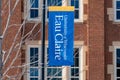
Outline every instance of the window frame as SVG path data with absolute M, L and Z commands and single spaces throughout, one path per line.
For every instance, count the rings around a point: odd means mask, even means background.
M 116 67 L 117 63 L 117 59 L 116 61 L 117 57 L 117 51 L 116 53 L 117 49 L 120 49 L 120 46 L 115 46 L 114 49 L 113 61 L 114 69 L 114 80 L 116 80 L 118 78 L 117 75 L 117 65 Z M 120 80 L 120 77 L 119 78 Z
M 116 22 L 120 22 L 120 19 L 117 19 L 117 11 L 120 11 L 120 9 L 118 9 L 116 8 L 117 4 L 116 5 L 117 1 L 120 1 L 120 0 L 114 0 L 114 21 Z
M 27 21 L 41 21 L 41 20 L 42 10 L 41 12 L 42 8 L 41 9 L 42 5 L 42 0 L 38 0 L 38 17 L 36 18 L 31 18 L 30 15 L 30 10 L 31 8 L 30 3 L 31 5 L 30 0 L 27 0 L 27 7 L 25 4 L 24 7 L 25 5 L 27 9 L 24 9 L 28 11 L 26 11 L 26 15 L 23 17 L 27 16 Z
M 84 54 L 83 50 L 83 46 L 75 46 L 74 49 L 76 48 L 79 49 L 79 64 L 77 68 L 76 66 L 70 67 L 69 71 L 70 69 L 70 72 L 71 74 L 71 69 L 75 69 L 79 68 L 79 76 L 78 77 L 74 76 L 73 76 L 70 74 L 70 78 L 69 80 L 71 80 L 71 78 L 79 78 L 80 80 L 84 80 L 83 76 L 84 72 L 83 73 L 84 70 L 83 69 L 84 61 L 83 63 L 84 59 L 84 55 L 82 54 Z M 80 74 L 80 72 L 81 72 L 81 73 Z
M 41 49 L 39 45 L 27 45 L 26 56 L 26 63 L 30 63 L 30 48 L 38 48 L 38 53 L 42 52 L 41 51 Z M 31 69 L 30 64 L 28 64 L 27 67 L 27 79 L 28 79 L 32 78 L 30 76 L 30 67 Z M 38 80 L 41 78 L 41 74 L 39 73 L 38 73 L 39 77 L 38 75 Z M 39 71 L 38 72 L 41 72 L 41 69 L 39 69 L 40 67 L 40 65 L 38 65 L 38 69 Z M 37 61 L 39 61 L 38 64 L 41 64 L 41 60 L 39 60 Z M 40 55 L 38 55 L 38 58 L 40 59 Z M 32 67 L 35 68 L 37 67 Z M 34 76 L 34 78 L 35 78 L 35 77 Z
M 77 40 L 77 43 L 75 40 L 74 48 L 79 48 L 79 73 L 82 71 L 81 75 L 80 73 L 79 75 L 79 79 L 82 80 L 84 80 L 84 75 L 83 77 L 84 73 L 84 69 L 83 71 L 84 67 L 83 69 L 85 62 L 84 64 L 85 57 L 83 48 L 85 47 L 81 45 L 81 42 L 80 44 Z M 26 47 L 26 63 L 27 63 L 31 62 L 29 60 L 30 58 L 30 54 L 27 53 L 30 53 L 30 48 L 36 48 L 37 47 L 39 51 L 39 57 L 41 60 L 40 52 L 41 54 L 41 43 L 37 42 L 37 45 L 35 41 L 29 41 L 31 42 L 27 42 Z M 26 80 L 26 78 L 29 79 L 30 79 L 30 72 L 29 74 L 30 70 L 30 67 L 29 69 L 30 65 L 28 65 L 27 68 L 27 77 L 26 75 L 25 79 Z M 69 70 L 70 74 L 69 75 L 67 74 L 69 77 L 69 79 L 74 78 L 76 78 L 76 76 L 71 76 L 71 68 L 72 68 L 74 67 L 70 67 Z M 44 73 L 45 77 L 45 80 L 47 80 L 47 67 L 45 67 L 45 75 Z M 46 64 L 47 64 L 46 60 L 47 62 L 47 54 L 45 54 L 45 59 L 44 57 L 45 63 Z M 48 41 L 46 45 L 45 53 L 47 53 Z M 58 76 L 55 78 L 63 78 L 63 73 L 61 71 L 62 75 L 62 76 Z M 40 72 L 41 72 L 41 71 L 40 64 L 38 68 L 40 69 L 39 73 Z M 41 75 L 39 74 L 39 78 L 41 78 Z M 62 71 L 63 71 L 63 67 L 61 67 Z M 40 60 L 39 65 L 41 62 Z M 60 68 L 60 67 L 56 67 L 59 68 Z M 78 76 L 77 77 L 78 79 Z
M 46 16 L 45 16 L 46 18 L 46 22 L 48 22 L 48 14 L 49 16 L 48 11 L 48 7 L 49 7 L 47 3 L 48 3 L 47 0 L 46 1 Z M 62 2 L 60 3 L 62 4 Z M 62 1 L 63 0 L 61 0 L 61 1 Z M 52 6 L 53 6 L 53 5 L 52 4 Z M 63 5 L 61 5 L 61 6 L 62 6 Z
M 79 12 L 79 18 L 77 19 L 74 18 L 74 20 L 76 23 L 79 22 L 83 22 L 83 0 L 79 0 L 79 10 L 78 8 Z M 68 5 L 71 6 L 71 0 L 69 0 Z
M 42 8 L 41 8 L 42 7 L 42 0 L 38 0 L 39 1 L 39 5 L 38 5 L 39 7 L 38 7 L 39 9 L 38 9 L 39 14 L 38 14 L 38 18 L 30 18 L 30 0 L 28 0 L 26 4 L 27 4 L 27 7 L 24 9 L 25 13 L 24 13 L 24 18 L 26 18 L 27 15 L 27 21 L 32 21 L 35 22 L 35 21 L 41 21 L 41 15 L 42 15 Z M 74 20 L 76 24 L 77 22 L 83 22 L 83 0 L 79 0 L 79 18 L 77 19 L 74 18 Z M 48 22 L 48 19 L 47 19 L 47 10 L 48 10 L 48 6 L 47 6 L 47 0 L 46 0 L 46 20 Z M 67 2 L 69 7 L 70 6 L 70 0 L 69 0 L 69 2 Z M 67 0 L 65 0 L 66 2 Z M 26 6 L 25 4 L 24 6 Z M 61 0 L 64 1 L 64 0 Z M 63 2 L 62 3 L 63 3 Z M 62 4 L 63 5 L 63 4 Z M 26 11 L 27 10 L 27 11 Z

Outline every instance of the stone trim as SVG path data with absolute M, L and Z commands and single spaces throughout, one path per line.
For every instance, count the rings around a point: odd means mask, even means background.
M 114 52 L 114 47 L 113 46 L 109 46 L 109 52 Z
M 112 8 L 107 8 L 107 12 L 108 18 L 110 21 L 114 21 L 114 9 Z
M 112 46 L 109 46 L 109 52 L 114 52 L 114 50 L 116 46 L 120 46 L 120 41 L 113 41 Z
M 83 20 L 86 21 L 84 20 L 88 20 L 88 15 L 86 14 L 84 14 Z
M 113 64 L 108 64 L 107 67 L 107 74 L 110 74 L 111 76 L 111 80 L 114 80 L 114 75 L 115 75 L 114 71 L 115 73 L 114 66 L 114 61 L 115 57 L 114 59 L 115 55 L 115 49 L 119 47 L 120 47 L 120 41 L 113 41 L 112 44 L 112 46 L 109 46 L 109 52 L 112 52 L 113 56 L 112 54 L 113 58 Z
M 25 43 L 26 44 L 22 46 L 22 48 L 24 51 L 27 47 L 27 45 L 41 45 L 41 40 L 37 41 L 39 40 L 34 41 L 36 40 L 32 41 L 28 41 Z M 85 41 L 74 41 L 74 45 L 77 46 L 81 46 L 79 45 L 83 46 L 84 42 Z M 48 46 L 48 40 L 46 40 L 45 43 L 46 46 Z
M 120 46 L 120 41 L 113 41 L 113 46 Z
M 83 3 L 84 4 L 88 4 L 88 0 L 84 0 Z
M 111 80 L 114 80 L 114 65 L 110 64 L 108 64 L 107 67 L 107 74 L 111 74 Z

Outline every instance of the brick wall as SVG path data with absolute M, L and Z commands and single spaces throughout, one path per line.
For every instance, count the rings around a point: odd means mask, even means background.
M 87 32 L 88 36 L 87 42 L 88 46 L 88 52 L 89 58 L 88 63 L 89 61 L 88 65 L 89 69 L 88 70 L 89 74 L 88 72 L 88 79 L 86 80 L 104 80 L 104 63 L 105 65 L 104 58 L 104 0 L 89 0 L 89 5 L 88 9 L 89 7 L 88 20 L 88 29 L 87 27 L 88 33 Z
M 101 1 L 95 0 L 85 0 L 84 3 L 84 19 L 83 23 L 75 23 L 75 41 L 84 41 L 84 46 L 87 46 L 88 47 L 86 58 L 87 56 L 87 60 L 86 64 L 88 67 L 86 78 L 86 80 L 104 80 L 104 63 L 105 65 L 104 58 L 104 0 L 99 0 Z M 25 26 L 25 31 L 26 33 L 30 31 L 32 28 L 33 23 L 27 23 Z M 30 36 L 31 39 L 40 40 L 40 34 L 38 34 L 34 39 L 33 37 L 34 33 L 33 31 L 32 36 Z M 48 36 L 47 29 L 47 24 L 46 26 L 46 41 Z M 38 28 L 37 31 L 40 27 L 40 25 L 38 25 Z
M 109 46 L 111 46 L 114 41 L 119 41 L 120 39 L 120 25 L 113 22 L 113 0 L 88 0 L 84 0 L 84 19 L 83 23 L 75 23 L 75 41 L 84 41 L 84 45 L 87 46 L 87 57 L 86 55 L 87 60 L 86 64 L 88 67 L 86 78 L 86 80 L 110 80 L 111 78 L 111 76 L 108 72 L 107 74 L 108 67 L 106 66 L 114 64 L 113 63 L 113 59 L 112 52 L 109 51 Z M 8 29 L 8 30 L 3 41 L 3 48 L 6 52 L 10 48 L 14 40 L 13 40 L 20 27 L 21 26 L 13 26 Z M 14 24 L 20 24 L 22 19 L 21 20 L 22 15 L 21 8 L 21 1 L 20 1 L 16 8 L 14 13 L 12 15 L 9 25 Z M 3 0 L 3 12 L 4 10 L 2 23 L 4 31 L 6 23 L 8 16 L 8 12 L 9 10 L 8 6 L 4 8 L 5 4 L 6 4 L 6 0 Z M 34 37 L 36 31 L 37 33 L 40 28 L 40 24 L 38 24 L 38 26 L 34 29 L 32 33 L 29 37 L 29 40 L 40 40 L 40 34 L 42 33 L 39 33 Z M 29 23 L 27 22 L 24 26 L 25 30 L 25 34 L 27 34 L 32 28 L 34 24 L 35 23 Z M 16 54 L 16 49 L 11 55 L 4 68 L 4 71 L 9 66 L 11 61 L 12 61 Z M 10 75 L 15 75 L 16 73 L 16 71 L 18 71 L 17 74 L 18 73 L 22 70 L 17 68 L 11 68 L 13 69 L 9 70 L 7 74 Z M 19 57 L 14 64 L 14 65 L 18 65 L 21 64 L 21 58 Z M 21 34 L 20 32 L 16 40 L 15 41 L 16 44 L 19 43 Z M 48 37 L 47 25 L 46 26 L 46 41 Z M 14 5 L 14 2 L 17 0 L 12 0 L 11 4 Z M 12 8 L 14 6 L 11 6 L 11 10 Z M 110 69 L 112 68 L 110 67 L 109 67 Z M 103 2 L 105 1 L 105 3 Z M 23 9 L 22 10 L 23 12 Z M 24 58 L 25 60 L 25 57 Z M 24 63 L 24 60 L 23 61 Z
M 113 61 L 114 48 L 112 47 L 117 46 L 119 46 L 118 43 L 120 40 L 120 24 L 115 22 L 114 21 L 114 2 L 113 4 L 114 0 L 106 0 L 105 3 L 105 24 L 106 22 L 105 27 L 105 63 L 106 61 L 105 68 L 105 77 L 106 79 L 104 80 L 115 80 L 113 79 L 114 77 L 114 64 L 113 66 L 114 62 L 113 64 L 114 59 Z M 116 43 L 117 42 L 117 44 L 113 44 Z
M 14 78 L 15 76 L 19 76 L 20 72 L 21 72 L 21 68 L 18 68 L 17 66 L 21 64 L 21 56 L 20 58 L 21 54 L 20 56 L 21 51 L 19 51 L 19 53 L 20 54 L 16 55 L 18 50 L 19 50 L 19 45 L 18 42 L 19 44 L 20 40 L 21 31 L 19 31 L 19 34 L 18 31 L 20 27 L 20 26 L 17 25 L 20 24 L 21 24 L 21 0 L 20 0 L 19 1 L 16 7 L 12 13 L 11 13 L 10 20 L 9 17 L 9 10 L 12 11 L 13 7 L 15 6 L 15 2 L 19 0 L 15 0 L 10 1 L 10 5 L 11 4 L 9 8 L 9 0 L 2 0 L 2 10 L 3 8 L 2 13 L 2 28 L 3 34 L 7 25 L 7 29 L 4 35 L 2 46 L 2 48 L 5 52 L 4 55 L 3 59 L 4 57 L 4 61 L 6 60 L 5 64 L 4 62 L 3 73 L 3 80 L 8 80 L 10 76 L 11 77 L 13 77 Z M 16 40 L 15 38 L 16 34 L 17 35 Z M 7 55 L 9 54 L 9 56 L 7 59 Z M 14 43 L 16 44 L 13 45 L 13 42 Z M 17 45 L 18 45 L 16 48 L 15 46 Z M 9 79 L 13 80 L 11 78 Z M 18 78 L 15 79 L 18 80 Z M 8 21 L 8 26 L 7 24 Z M 10 50 L 11 47 L 11 52 Z M 12 44 L 13 46 L 12 48 Z M 16 67 L 14 67 L 15 65 Z M 18 36 L 17 34 L 18 33 Z

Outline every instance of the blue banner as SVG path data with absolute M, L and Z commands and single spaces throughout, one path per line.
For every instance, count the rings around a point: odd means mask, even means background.
M 67 12 L 64 7 L 56 8 L 52 7 L 49 11 L 49 21 L 48 26 L 49 24 L 48 29 L 48 41 L 49 39 L 48 48 L 48 65 L 51 66 L 66 66 L 73 65 L 74 63 L 73 57 L 74 55 L 73 56 L 74 50 L 73 46 L 74 44 L 74 11 L 72 6 L 72 11 L 70 6 L 70 9 L 67 9 Z M 55 9 L 57 10 L 52 10 Z

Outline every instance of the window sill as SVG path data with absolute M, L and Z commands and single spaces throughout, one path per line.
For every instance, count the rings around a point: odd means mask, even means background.
M 31 19 L 30 18 L 26 19 L 27 24 L 28 23 L 32 23 L 41 22 L 41 19 L 37 18 L 35 19 Z
M 83 19 L 74 19 L 74 22 L 77 23 L 83 23 Z
M 115 20 L 114 19 L 113 24 L 120 24 L 120 20 Z
M 34 23 L 41 22 L 41 19 L 26 19 L 26 22 L 29 23 Z M 79 23 L 83 23 L 84 21 L 80 19 L 75 19 L 74 22 L 75 24 Z M 46 20 L 47 24 L 49 22 L 47 18 Z

